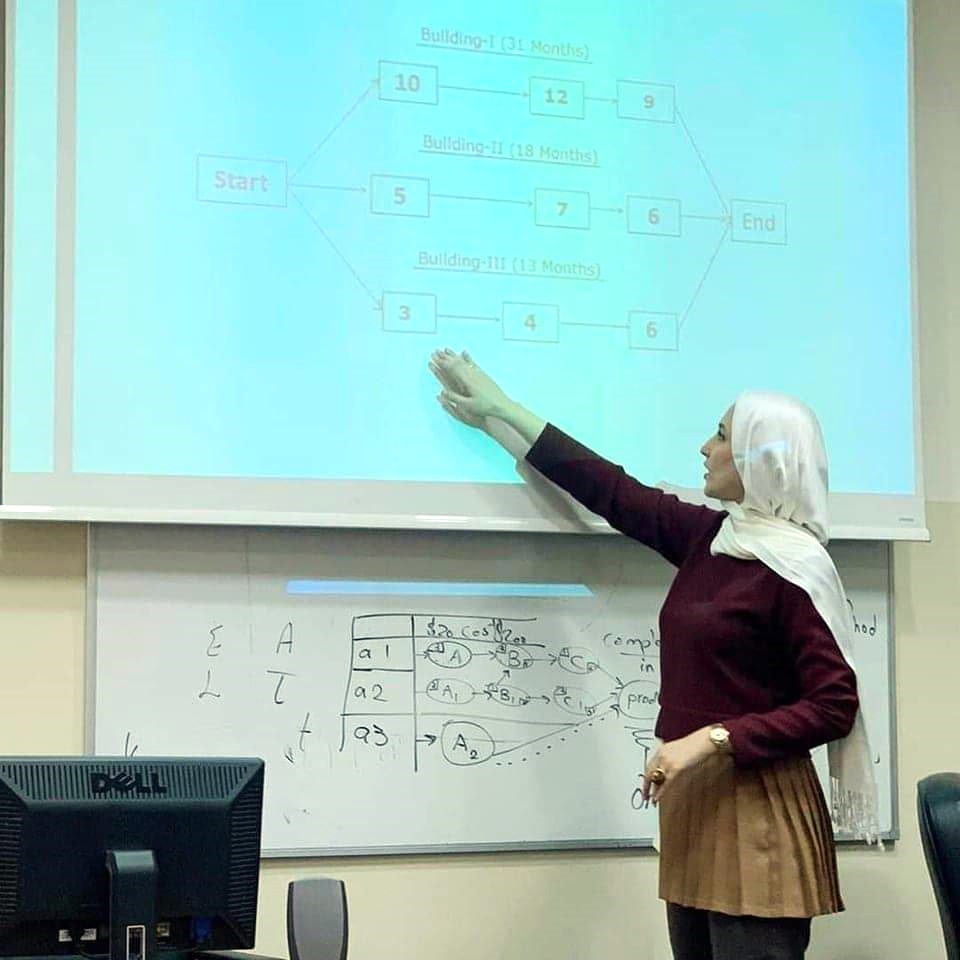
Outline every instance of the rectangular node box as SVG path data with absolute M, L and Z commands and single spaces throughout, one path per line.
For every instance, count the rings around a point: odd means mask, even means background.
M 536 226 L 586 230 L 590 228 L 590 196 L 589 192 L 546 189 L 536 188 L 535 193 L 535 222 Z
M 196 158 L 196 197 L 199 201 L 245 205 L 283 207 L 287 206 L 287 166 L 285 162 L 252 158 L 200 154 Z
M 617 84 L 617 113 L 619 118 L 664 123 L 674 123 L 676 114 L 675 101 L 675 89 L 674 85 L 634 81 L 619 80 Z
M 628 329 L 629 345 L 631 349 L 665 351 L 677 351 L 679 347 L 679 323 L 677 314 L 649 311 L 633 310 L 628 312 Z
M 529 104 L 531 115 L 578 119 L 583 119 L 585 115 L 585 87 L 582 81 L 538 77 L 530 77 L 529 82 Z
M 555 304 L 513 302 L 504 302 L 502 306 L 502 326 L 504 339 L 514 341 L 527 341 L 545 343 L 557 343 L 559 339 L 559 306 Z
M 378 91 L 379 99 L 384 100 L 433 105 L 439 103 L 439 73 L 437 67 L 432 65 L 380 60 L 379 64 L 378 79 Z
M 402 177 L 387 175 L 370 175 L 370 212 L 379 215 L 416 217 L 430 217 L 430 181 L 425 178 Z
M 787 243 L 786 204 L 777 202 L 731 199 L 731 240 L 737 242 L 783 245 Z
M 436 298 L 435 294 L 397 291 L 384 291 L 382 301 L 382 329 L 387 332 L 412 333 L 435 333 L 437 328 L 437 317 Z
M 680 199 L 631 195 L 627 195 L 626 200 L 627 228 L 628 233 L 675 237 L 680 237 L 682 230 L 682 214 Z

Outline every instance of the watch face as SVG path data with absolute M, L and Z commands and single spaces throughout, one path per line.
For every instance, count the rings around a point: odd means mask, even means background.
M 726 730 L 715 728 L 710 731 L 710 736 L 713 742 L 721 745 L 726 744 L 729 735 Z

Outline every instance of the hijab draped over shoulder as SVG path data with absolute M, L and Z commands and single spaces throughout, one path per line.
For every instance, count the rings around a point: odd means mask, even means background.
M 780 394 L 749 390 L 736 399 L 731 434 L 733 458 L 746 492 L 742 503 L 724 501 L 727 514 L 711 546 L 711 553 L 759 560 L 789 582 L 803 589 L 828 627 L 850 667 L 854 669 L 852 616 L 837 569 L 825 546 L 828 541 L 828 466 L 821 429 L 813 412 L 801 402 Z M 875 840 L 878 832 L 878 795 L 862 711 L 858 712 L 849 736 L 828 745 L 831 792 L 831 811 L 836 829 L 860 839 Z

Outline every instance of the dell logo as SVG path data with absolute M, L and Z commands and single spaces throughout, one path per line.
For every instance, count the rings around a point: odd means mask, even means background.
M 159 774 L 151 771 L 148 782 L 142 773 L 133 774 L 122 772 L 114 775 L 104 772 L 91 772 L 90 777 L 90 790 L 93 795 L 102 795 L 112 793 L 124 795 L 134 794 L 145 796 L 162 796 L 168 792 L 168 788 L 160 782 Z

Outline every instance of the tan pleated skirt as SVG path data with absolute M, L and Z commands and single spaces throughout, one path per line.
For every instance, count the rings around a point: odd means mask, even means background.
M 754 768 L 737 768 L 730 757 L 718 754 L 697 767 L 679 774 L 660 804 L 660 898 L 676 904 L 734 915 L 766 917 L 809 917 L 842 911 L 832 827 L 823 794 L 810 757 L 786 759 Z

